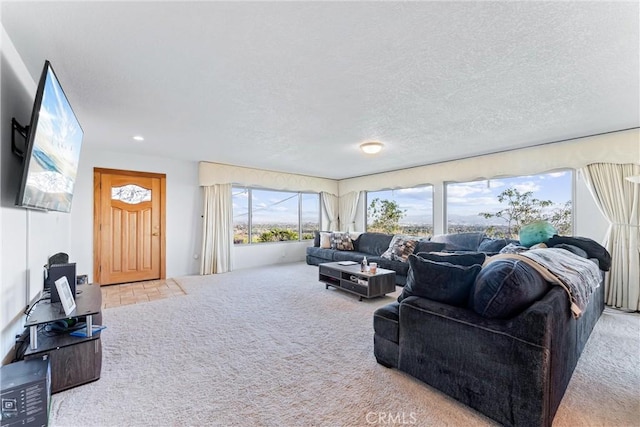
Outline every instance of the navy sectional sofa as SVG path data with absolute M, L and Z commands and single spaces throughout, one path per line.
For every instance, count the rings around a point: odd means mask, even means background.
M 479 302 L 492 305 L 489 310 L 479 310 L 476 304 L 483 270 L 492 265 L 496 268 L 504 268 L 504 264 L 490 259 L 483 267 L 470 291 L 467 305 L 457 306 L 407 292 L 414 283 L 417 270 L 411 269 L 409 279 L 399 300 L 378 309 L 374 314 L 374 353 L 378 363 L 407 373 L 506 426 L 550 426 L 588 339 L 604 308 L 604 271 L 609 269 L 610 257 L 604 248 L 587 239 L 569 238 L 570 248 L 574 252 L 576 243 L 585 250 L 583 258 L 591 271 L 591 280 L 601 284 L 591 294 L 588 303 L 578 318 L 572 314 L 569 293 L 561 286 L 533 280 L 529 273 L 515 274 L 519 261 L 513 261 L 505 268 L 513 268 L 513 274 L 501 274 L 493 291 L 499 298 L 482 298 Z M 504 311 L 505 307 L 518 297 L 520 291 L 520 297 L 531 298 L 527 306 L 516 311 Z M 418 261 L 419 255 L 409 259 L 414 266 Z M 562 241 L 556 236 L 557 243 L 566 246 L 566 239 Z M 531 288 L 537 288 L 536 295 L 531 295 Z M 504 293 L 510 285 L 512 293 Z M 425 276 L 424 281 L 429 286 L 429 278 Z
M 322 263 L 341 261 L 354 261 L 359 263 L 366 255 L 368 262 L 377 262 L 379 267 L 396 271 L 396 284 L 401 286 L 405 284 L 410 263 L 380 257 L 389 247 L 394 235 L 390 234 L 371 232 L 363 232 L 353 241 L 354 251 L 347 251 L 320 247 L 318 235 L 313 246 L 307 248 L 306 261 L 308 265 L 318 265 Z M 482 233 L 458 233 L 435 236 L 431 239 L 425 238 L 418 241 L 413 253 L 443 251 L 488 251 L 493 253 L 497 252 L 508 243 L 503 239 L 489 239 Z

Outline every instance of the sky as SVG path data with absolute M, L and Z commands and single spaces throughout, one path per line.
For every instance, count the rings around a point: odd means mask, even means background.
M 292 223 L 297 224 L 298 220 L 298 193 L 277 191 L 252 189 L 252 202 L 253 214 L 252 219 L 254 224 L 269 223 L 279 222 L 280 223 Z M 302 193 L 302 222 L 319 222 L 319 195 Z M 244 192 L 239 188 L 233 188 L 233 201 L 234 223 L 247 222 L 248 196 L 248 192 Z

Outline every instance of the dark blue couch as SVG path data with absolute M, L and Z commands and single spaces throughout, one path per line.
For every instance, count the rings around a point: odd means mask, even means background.
M 378 309 L 374 315 L 374 351 L 377 361 L 381 364 L 407 373 L 495 420 L 507 426 L 550 426 L 586 342 L 604 307 L 604 284 L 600 284 L 580 318 L 573 319 L 567 294 L 560 286 L 552 286 L 543 297 L 515 316 L 507 319 L 492 319 L 480 316 L 471 309 L 453 306 L 417 296 L 411 296 Z
M 403 287 L 406 282 L 409 264 L 405 262 L 382 258 L 381 255 L 387 250 L 394 235 L 390 234 L 371 232 L 366 232 L 361 234 L 353 241 L 354 251 L 344 251 L 336 249 L 320 248 L 317 235 L 313 246 L 307 248 L 306 261 L 308 265 L 318 265 L 322 263 L 342 261 L 354 261 L 359 263 L 366 255 L 368 262 L 377 262 L 379 267 L 396 271 L 396 284 Z M 424 238 L 418 241 L 414 253 L 440 251 L 479 251 L 495 253 L 505 246 L 508 242 L 503 239 L 489 239 L 482 233 L 458 233 L 441 235 L 430 238 Z

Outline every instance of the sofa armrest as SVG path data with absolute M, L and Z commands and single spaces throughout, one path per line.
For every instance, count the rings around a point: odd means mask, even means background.
M 455 307 L 418 297 L 407 298 L 400 303 L 399 358 L 399 369 L 417 378 L 506 425 L 549 425 L 553 415 L 549 400 L 551 383 L 550 374 L 552 336 L 554 332 L 554 318 L 563 313 L 570 317 L 567 298 L 562 289 L 552 288 L 542 299 L 514 318 L 506 320 L 486 319 L 467 309 Z

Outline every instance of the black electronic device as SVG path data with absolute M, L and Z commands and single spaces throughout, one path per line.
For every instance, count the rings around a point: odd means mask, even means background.
M 29 126 L 22 126 L 13 118 L 12 123 L 12 151 L 24 159 L 22 178 L 16 201 L 17 206 L 34 209 L 70 212 L 76 178 L 83 135 L 83 131 L 49 61 L 45 62 L 38 86 Z M 25 141 L 23 148 L 18 147 L 15 141 L 16 134 L 22 136 Z
M 66 263 L 62 264 L 57 264 L 49 265 L 46 271 L 47 278 L 46 276 L 44 283 L 44 290 L 50 289 L 51 302 L 53 303 L 61 301 L 55 282 L 57 280 L 64 276 L 67 278 L 71 292 L 75 300 L 76 290 L 76 263 Z
M 0 426 L 4 427 L 29 425 L 34 426 L 47 426 L 51 399 L 51 373 L 49 360 L 40 358 L 13 363 L 0 367 L 0 392 L 1 410 Z

